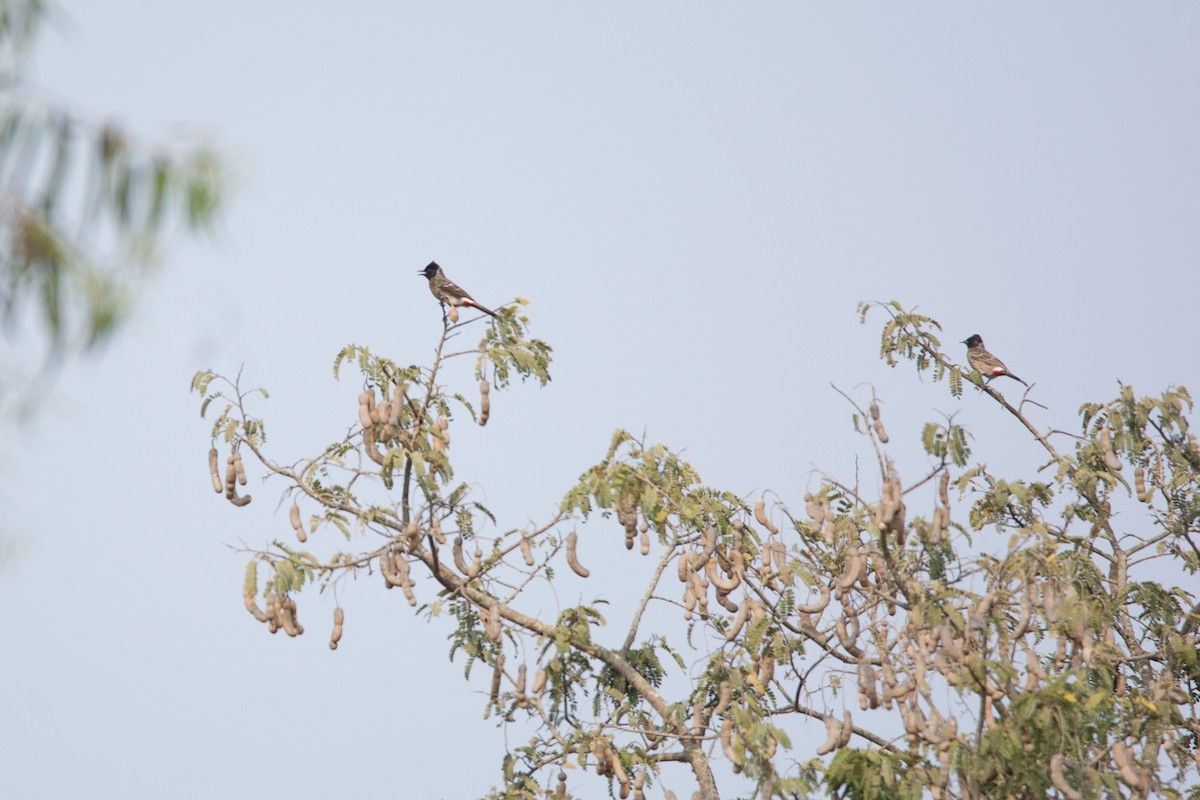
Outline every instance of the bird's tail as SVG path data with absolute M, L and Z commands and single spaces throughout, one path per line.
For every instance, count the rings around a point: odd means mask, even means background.
M 1014 374 L 1006 370 L 1004 373 L 1005 375 L 1014 379 L 1029 387 L 1029 384 L 1025 382 L 1025 381 Z
M 464 301 L 463 305 L 466 305 L 487 314 L 499 321 L 500 317 L 496 312 L 484 307 L 473 301 Z

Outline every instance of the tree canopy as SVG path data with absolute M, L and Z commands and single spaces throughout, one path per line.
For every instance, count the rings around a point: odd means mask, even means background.
M 521 306 L 505 307 L 474 348 L 453 352 L 447 345 L 479 320 L 445 324 L 431 364 L 405 367 L 362 346 L 346 346 L 334 360 L 335 379 L 351 369 L 362 386 L 355 418 L 319 452 L 296 460 L 272 456 L 257 407 L 263 391 L 205 370 L 192 383 L 213 421 L 209 458 L 213 489 L 241 507 L 248 472 L 264 472 L 290 502 L 290 533 L 249 554 L 243 591 L 247 611 L 272 633 L 304 634 L 300 611 L 305 594 L 371 575 L 433 624 L 449 628 L 451 656 L 463 662 L 468 682 L 486 684 L 488 714 L 523 735 L 523 744 L 497 756 L 498 777 L 489 798 L 568 798 L 600 779 L 620 798 L 730 795 L 867 798 L 1200 797 L 1197 781 L 1200 688 L 1195 575 L 1200 564 L 1200 447 L 1190 429 L 1191 397 L 1182 386 L 1143 396 L 1122 384 L 1115 399 L 1083 405 L 1076 431 L 1040 428 L 1029 417 L 1034 391 L 1012 400 L 945 352 L 938 322 L 889 303 L 861 305 L 862 321 L 880 321 L 882 360 L 946 385 L 952 396 L 977 391 L 1045 452 L 1044 464 L 1031 476 L 996 475 L 976 456 L 990 447 L 949 417 L 923 425 L 921 463 L 897 463 L 877 397 L 852 398 L 854 430 L 875 454 L 870 478 L 822 475 L 813 492 L 791 502 L 770 493 L 747 497 L 709 485 L 673 449 L 617 430 L 601 459 L 563 490 L 563 500 L 536 524 L 511 526 L 498 519 L 453 472 L 451 435 L 456 425 L 487 425 L 495 393 L 518 381 L 549 382 L 552 348 L 532 337 Z M 588 564 L 587 554 L 624 545 L 630 565 L 616 574 Z M 473 358 L 476 387 L 443 385 L 446 362 Z M 341 605 L 332 610 L 331 649 L 354 628 Z M 567 605 L 576 590 L 591 601 Z
M 97 121 L 88 113 L 47 98 L 45 90 L 26 79 L 26 64 L 31 46 L 45 23 L 48 8 L 43 0 L 0 0 L 0 311 L 5 349 L 0 352 L 0 391 L 28 381 L 30 371 L 72 354 L 86 352 L 107 339 L 122 323 L 149 267 L 157 263 L 163 237 L 178 222 L 191 232 L 205 231 L 213 219 L 224 188 L 221 163 L 211 149 L 193 142 L 169 143 L 146 141 L 113 120 Z

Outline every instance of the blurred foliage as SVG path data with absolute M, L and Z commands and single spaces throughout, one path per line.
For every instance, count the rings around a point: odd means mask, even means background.
M 29 48 L 46 20 L 47 8 L 41 0 L 0 0 L 0 329 L 8 352 L 0 362 L 0 392 L 15 382 L 18 370 L 37 368 L 92 349 L 110 337 L 125 318 L 150 266 L 157 262 L 163 237 L 178 223 L 191 232 L 207 230 L 223 196 L 221 163 L 210 149 L 192 144 L 174 146 L 146 143 L 114 122 L 94 123 L 81 112 L 47 100 L 23 78 Z

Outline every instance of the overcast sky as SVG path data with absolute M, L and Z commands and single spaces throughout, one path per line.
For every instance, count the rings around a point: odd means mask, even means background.
M 0 522 L 9 546 L 0 569 L 0 764 L 2 796 L 246 797 L 282 790 L 295 799 L 392 793 L 410 797 L 477 797 L 497 780 L 506 732 L 482 720 L 487 679 L 446 660 L 446 624 L 427 624 L 375 579 L 350 585 L 339 597 L 348 617 L 341 650 L 327 650 L 331 597 L 300 596 L 305 637 L 272 637 L 242 609 L 243 557 L 224 545 L 261 545 L 290 531 L 274 504 L 283 484 L 252 481 L 253 505 L 238 510 L 211 492 L 205 463 L 209 429 L 187 387 L 197 368 L 236 373 L 272 392 L 261 407 L 279 461 L 312 455 L 355 421 L 357 380 L 333 381 L 329 365 L 343 344 L 360 343 L 405 364 L 429 359 L 441 318 L 418 270 L 432 259 L 488 306 L 526 296 L 534 333 L 555 347 L 554 382 L 493 395 L 492 423 L 455 436 L 456 469 L 509 528 L 548 518 L 573 479 L 602 456 L 617 426 L 682 449 L 707 482 L 746 495 L 772 489 L 798 507 L 816 468 L 851 478 L 861 446 L 835 384 L 864 401 L 878 389 L 901 474 L 920 475 L 919 425 L 952 413 L 975 432 L 975 457 L 1013 477 L 1030 474 L 1044 459 L 1010 419 L 970 389 L 961 399 L 877 360 L 880 315 L 858 325 L 856 301 L 896 299 L 941 321 L 953 356 L 973 332 L 1036 389 L 1038 425 L 1077 429 L 1079 404 L 1115 397 L 1120 380 L 1147 394 L 1174 384 L 1200 387 L 1194 311 L 1200 289 L 1199 7 L 1190 3 L 559 3 L 65 2 L 37 50 L 30 81 L 99 119 L 109 115 L 155 141 L 191 136 L 214 143 L 231 169 L 230 199 L 213 238 L 175 245 L 128 326 L 97 360 L 69 369 L 27 428 L 0 422 Z M 626 557 L 614 522 L 584 543 L 600 568 Z M 824 735 L 816 723 L 795 745 L 801 760 Z M 587 589 L 622 593 L 616 568 Z M 449 375 L 473 392 L 466 368 Z

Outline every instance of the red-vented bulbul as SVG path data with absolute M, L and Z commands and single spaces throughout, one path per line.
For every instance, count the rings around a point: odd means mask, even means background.
M 447 305 L 454 307 L 464 306 L 474 308 L 499 320 L 500 316 L 493 311 L 479 304 L 464 290 L 446 277 L 440 266 L 435 262 L 431 261 L 429 265 L 417 273 L 425 276 L 428 280 L 431 293 L 436 297 L 443 306 Z
M 988 351 L 984 346 L 982 338 L 976 334 L 961 342 L 967 345 L 968 350 L 967 356 L 970 366 L 981 373 L 988 382 L 994 377 L 1007 376 L 1016 380 L 1029 387 L 1027 383 L 1009 371 L 1003 362 Z

